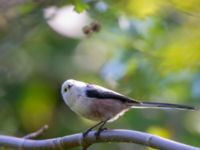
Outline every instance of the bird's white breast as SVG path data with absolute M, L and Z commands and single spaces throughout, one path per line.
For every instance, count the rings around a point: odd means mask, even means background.
M 83 88 L 75 87 L 71 87 L 74 89 L 69 89 L 73 91 L 74 92 L 69 92 L 64 99 L 66 104 L 70 107 L 70 109 L 78 114 L 87 118 L 88 118 L 90 107 L 89 109 L 91 101 L 92 100 L 90 100 L 86 98 L 84 93 Z

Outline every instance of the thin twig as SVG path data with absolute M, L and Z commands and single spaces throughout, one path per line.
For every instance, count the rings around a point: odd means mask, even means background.
M 21 138 L 28 139 L 34 139 L 41 135 L 49 128 L 48 125 L 45 125 L 39 129 L 38 130 L 27 135 Z

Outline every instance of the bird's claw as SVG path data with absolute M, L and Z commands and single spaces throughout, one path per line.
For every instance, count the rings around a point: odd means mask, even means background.
M 108 129 L 106 128 L 100 128 L 96 131 L 98 132 L 95 132 L 96 139 L 97 138 L 100 136 L 101 132 L 105 131 L 106 130 Z
M 89 129 L 84 132 L 83 133 L 83 137 L 84 139 L 87 135 L 91 130 L 92 129 Z

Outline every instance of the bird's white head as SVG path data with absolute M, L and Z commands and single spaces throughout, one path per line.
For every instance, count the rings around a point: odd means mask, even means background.
M 67 94 L 68 92 L 69 94 L 69 91 L 74 84 L 75 80 L 71 79 L 67 80 L 62 84 L 62 86 L 61 90 L 62 96 L 63 96 Z
M 83 82 L 72 79 L 69 79 L 67 80 L 62 84 L 61 93 L 63 98 L 66 103 L 68 102 L 70 98 L 75 100 L 77 97 L 79 95 L 83 93 L 84 88 L 81 87 L 84 87 L 86 84 Z
M 63 97 L 63 99 L 66 99 L 67 98 L 69 94 L 71 89 L 75 83 L 76 81 L 72 79 L 68 79 L 70 80 L 67 80 L 62 84 L 61 93 Z

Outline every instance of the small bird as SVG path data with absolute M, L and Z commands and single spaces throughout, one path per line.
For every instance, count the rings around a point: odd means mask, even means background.
M 195 110 L 195 108 L 196 107 L 177 104 L 164 103 L 154 102 L 141 102 L 137 100 L 128 97 L 116 92 L 98 85 L 92 84 L 87 83 L 71 79 L 70 79 L 63 82 L 61 90 L 62 96 L 65 102 L 70 108 L 73 111 L 79 115 L 84 117 L 90 120 L 97 121 L 99 122 L 87 130 L 83 134 L 83 136 L 85 136 L 94 128 L 98 126 L 99 126 L 97 133 L 97 135 L 99 135 L 101 131 L 105 130 L 104 126 L 107 122 L 111 122 L 114 121 L 124 114 L 127 111 L 132 108 L 161 108 L 191 110 Z

